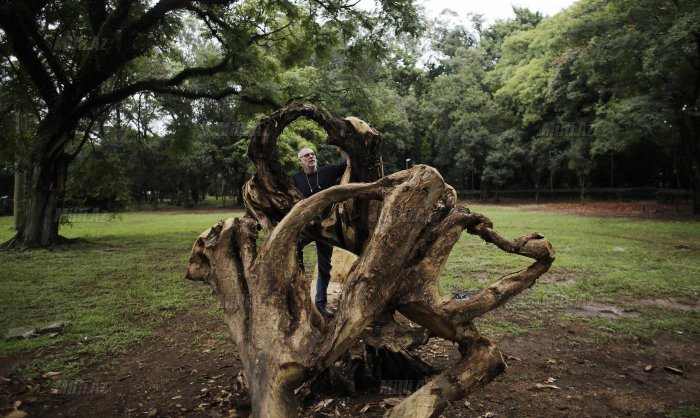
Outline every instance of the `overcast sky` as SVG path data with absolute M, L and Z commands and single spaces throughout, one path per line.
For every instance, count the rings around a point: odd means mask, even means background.
M 492 23 L 497 19 L 503 19 L 514 17 L 512 10 L 512 6 L 526 7 L 533 11 L 539 11 L 546 16 L 551 16 L 573 4 L 576 0 L 481 0 L 477 1 L 461 0 L 417 0 L 416 3 L 424 6 L 432 18 L 437 17 L 443 9 L 448 8 L 458 13 L 459 17 L 464 18 L 468 12 L 482 14 L 488 23 Z

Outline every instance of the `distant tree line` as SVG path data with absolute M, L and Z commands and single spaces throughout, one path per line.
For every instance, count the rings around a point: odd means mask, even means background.
M 324 106 L 333 114 L 359 116 L 382 132 L 386 172 L 394 172 L 416 163 L 433 165 L 458 189 L 477 191 L 483 196 L 496 190 L 578 188 L 582 199 L 591 187 L 656 187 L 693 190 L 694 212 L 700 213 L 700 0 L 581 1 L 551 18 L 514 6 L 515 17 L 486 25 L 482 16 L 444 12 L 437 20 L 427 20 L 409 0 L 382 0 L 373 11 L 359 10 L 350 2 L 203 2 L 60 1 L 4 1 L 0 7 L 0 146 L 0 195 L 17 195 L 19 242 L 51 242 L 53 236 L 42 236 L 42 219 L 59 205 L 96 205 L 107 208 L 157 206 L 166 201 L 191 207 L 208 194 L 240 203 L 240 186 L 252 173 L 245 154 L 255 120 L 285 103 L 310 101 Z M 286 130 L 280 142 L 280 158 L 286 170 L 295 170 L 298 147 L 321 144 L 325 134 L 312 122 L 300 120 Z M 334 149 L 319 148 L 322 163 L 341 159 Z

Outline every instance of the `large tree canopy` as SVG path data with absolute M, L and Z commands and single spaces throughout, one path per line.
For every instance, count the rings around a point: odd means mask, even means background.
M 196 204 L 204 194 L 231 195 L 242 201 L 241 184 L 253 168 L 243 156 L 256 119 L 286 103 L 311 101 L 334 113 L 360 116 L 385 133 L 384 162 L 388 173 L 417 162 L 437 166 L 455 188 L 481 190 L 481 197 L 505 188 L 580 187 L 582 200 L 590 187 L 651 187 L 695 188 L 695 211 L 700 211 L 700 175 L 698 158 L 698 0 L 647 0 L 637 3 L 584 0 L 548 19 L 522 8 L 514 8 L 514 17 L 486 26 L 481 15 L 462 21 L 456 12 L 432 21 L 421 18 L 409 0 L 378 0 L 376 10 L 365 10 L 363 4 L 331 0 L 265 2 L 260 1 L 6 1 L 0 1 L 0 184 L 5 190 L 15 172 L 17 235 L 13 243 L 19 246 L 48 245 L 59 240 L 56 212 L 67 204 L 86 204 L 109 208 L 125 203 L 159 202 L 165 195 L 185 204 Z M 283 160 L 292 161 L 295 146 L 320 142 L 309 125 L 288 128 L 279 144 Z
M 114 105 L 139 92 L 152 92 L 190 98 L 221 98 L 232 95 L 245 103 L 271 107 L 280 99 L 264 81 L 270 69 L 272 51 L 276 52 L 280 62 L 287 66 L 299 64 L 311 54 L 333 47 L 337 42 L 351 39 L 359 50 L 372 46 L 376 31 L 411 31 L 416 29 L 416 16 L 411 1 L 387 0 L 379 2 L 376 11 L 360 11 L 352 3 L 319 0 L 311 2 L 280 1 L 164 0 L 155 2 L 125 0 L 111 1 L 67 1 L 63 2 L 6 0 L 0 4 L 1 51 L 4 57 L 3 76 L 20 84 L 33 108 L 38 123 L 31 142 L 27 169 L 29 189 L 26 216 L 21 222 L 14 243 L 20 246 L 48 245 L 58 240 L 58 226 L 55 216 L 63 198 L 68 167 L 84 145 L 96 120 L 111 110 Z M 192 32 L 182 30 L 188 25 L 195 25 L 197 39 L 187 38 Z M 191 48 L 198 43 L 203 50 L 195 54 Z

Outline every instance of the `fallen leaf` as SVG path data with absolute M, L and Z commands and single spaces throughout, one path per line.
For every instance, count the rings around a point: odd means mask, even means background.
M 553 359 L 549 359 L 548 358 L 547 363 L 551 364 L 555 364 L 556 366 L 557 362 L 557 361 Z
M 504 356 L 509 360 L 522 361 L 522 359 L 521 358 L 509 355 Z
M 668 371 L 672 373 L 681 375 L 685 373 L 681 370 L 680 369 L 669 366 L 664 366 L 664 370 Z
M 547 385 L 539 383 L 536 383 L 535 386 L 538 389 L 553 389 L 560 390 L 561 388 L 555 385 Z
M 653 370 L 653 365 L 649 364 L 644 367 L 644 371 L 647 372 L 649 372 Z
M 18 410 L 15 410 L 4 416 L 6 417 L 3 418 L 23 418 L 29 415 L 26 412 Z
M 491 412 L 486 412 L 483 416 L 483 418 L 492 418 L 496 416 L 495 413 Z
M 367 410 L 369 410 L 372 405 L 371 404 L 367 404 L 358 412 L 363 413 L 367 412 Z
M 172 397 L 171 400 L 176 400 L 182 398 L 182 395 L 179 395 Z
M 550 377 L 547 379 L 547 383 L 553 383 L 557 381 L 558 380 L 552 377 Z
M 148 410 L 146 414 L 147 414 L 147 417 L 155 417 L 158 413 L 158 412 L 157 408 L 153 407 Z
M 335 400 L 330 398 L 328 399 L 323 400 L 319 402 L 318 402 L 314 408 L 314 411 L 319 411 L 319 410 L 324 408 L 331 404 L 331 403 Z
M 42 376 L 45 378 L 52 378 L 60 375 L 62 373 L 60 372 L 47 372 Z

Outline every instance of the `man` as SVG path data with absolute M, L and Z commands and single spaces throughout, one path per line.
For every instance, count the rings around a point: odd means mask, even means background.
M 339 164 L 327 165 L 319 168 L 315 152 L 310 148 L 303 148 L 298 153 L 298 157 L 302 170 L 293 174 L 290 179 L 292 184 L 301 192 L 304 197 L 308 197 L 320 191 L 337 184 L 347 166 L 347 161 Z M 331 319 L 335 313 L 327 307 L 327 288 L 330 280 L 331 260 L 333 249 L 332 245 L 316 240 L 316 245 L 318 265 L 318 272 L 315 303 L 317 308 L 322 315 Z M 304 272 L 303 255 L 303 248 L 314 241 L 302 234 L 298 240 L 297 256 L 300 267 Z

